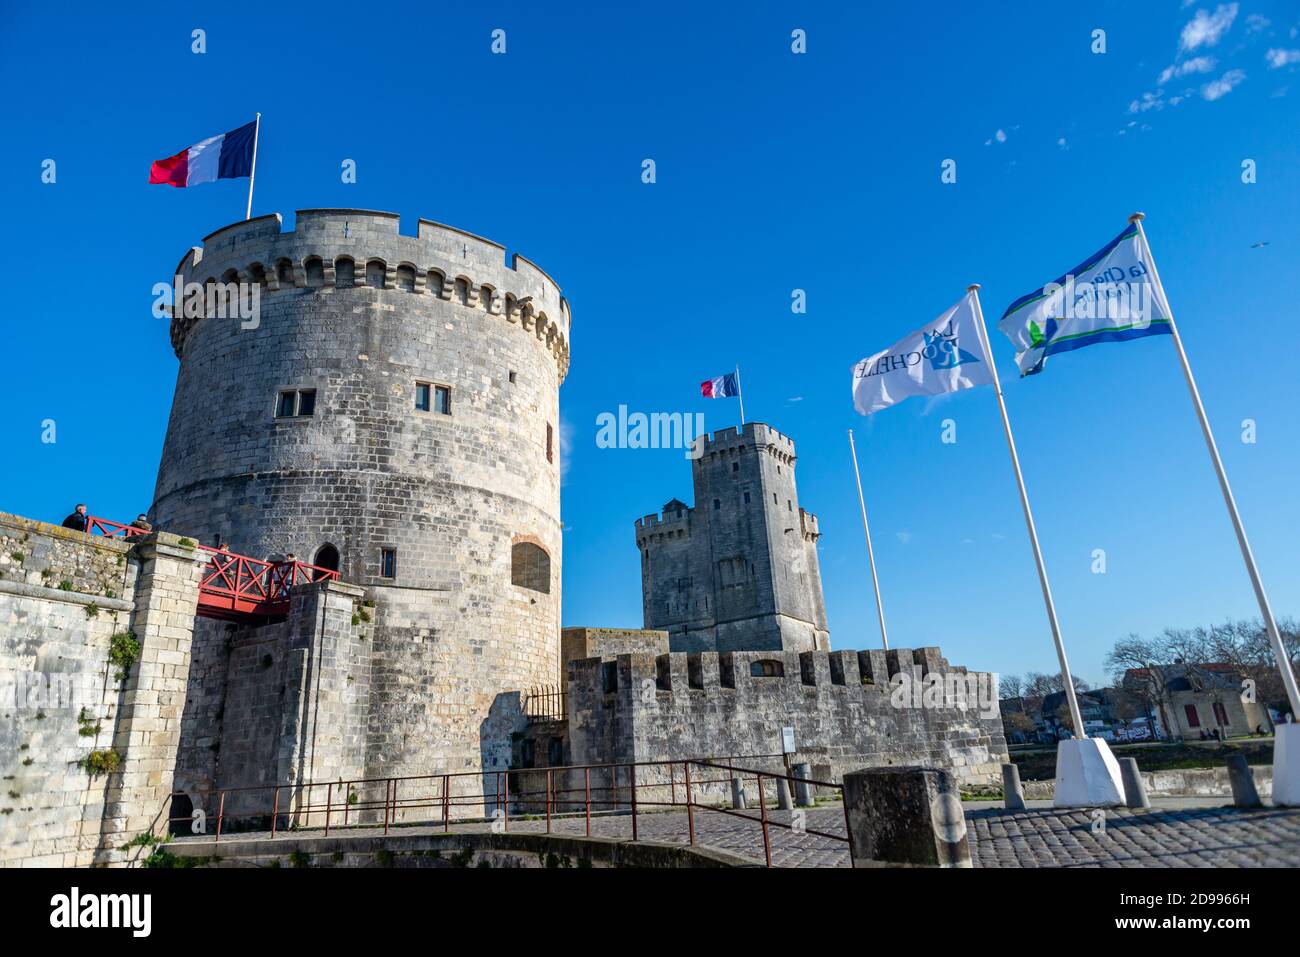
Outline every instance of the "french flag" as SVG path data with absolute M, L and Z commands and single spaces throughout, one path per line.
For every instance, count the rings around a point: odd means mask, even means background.
M 256 121 L 231 131 L 205 140 L 173 156 L 152 163 L 149 183 L 186 187 L 221 179 L 250 176 L 253 168 L 258 122 Z
M 703 397 L 712 398 L 734 397 L 739 395 L 739 387 L 737 374 L 733 372 L 701 383 L 701 393 Z

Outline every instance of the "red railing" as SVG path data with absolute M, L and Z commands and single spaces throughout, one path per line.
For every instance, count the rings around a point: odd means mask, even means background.
M 511 822 L 536 822 L 544 810 L 545 832 L 592 835 L 592 816 L 630 815 L 631 840 L 637 841 L 647 810 L 684 812 L 687 845 L 708 846 L 698 833 L 700 815 L 719 814 L 754 822 L 761 837 L 763 865 L 773 867 L 773 829 L 809 835 L 846 845 L 851 859 L 846 812 L 844 834 L 811 827 L 792 813 L 787 821 L 771 815 L 769 805 L 777 803 L 776 787 L 788 787 L 792 798 L 798 786 L 836 793 L 843 804 L 843 785 L 733 765 L 720 760 L 678 760 L 454 773 L 226 788 L 215 792 L 215 841 L 221 841 L 231 822 L 244 822 L 240 830 L 264 829 L 274 838 L 322 828 L 325 836 L 342 828 L 382 828 L 385 835 L 395 826 L 436 826 L 449 833 L 455 824 L 477 825 L 488 820 L 509 833 Z M 752 781 L 757 813 L 700 801 L 702 794 L 723 792 L 727 804 L 735 780 L 743 790 Z M 181 833 L 194 822 L 194 815 L 166 818 Z M 531 789 L 518 787 L 521 775 L 536 781 Z M 748 759 L 780 757 L 759 754 Z M 171 796 L 189 798 L 183 791 Z
M 297 561 L 269 562 L 233 553 L 227 549 L 196 546 L 211 557 L 202 572 L 198 609 L 199 616 L 237 620 L 262 617 L 277 617 L 287 613 L 291 591 L 294 586 L 313 581 L 339 578 L 337 571 Z M 152 531 L 95 517 L 88 517 L 86 532 L 111 537 L 132 538 L 148 534 Z

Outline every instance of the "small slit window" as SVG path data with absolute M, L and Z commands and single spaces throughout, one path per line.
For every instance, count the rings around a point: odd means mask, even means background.
M 765 659 L 752 662 L 750 668 L 751 677 L 762 677 L 766 678 L 775 677 L 784 677 L 784 669 L 782 661 L 771 659 Z
M 395 548 L 382 548 L 380 554 L 380 578 L 396 579 L 396 569 L 397 553 Z

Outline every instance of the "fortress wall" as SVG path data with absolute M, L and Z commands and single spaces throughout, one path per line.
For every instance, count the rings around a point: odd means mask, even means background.
M 569 664 L 569 720 L 575 764 L 609 761 L 653 761 L 694 756 L 781 754 L 781 728 L 794 726 L 799 753 L 793 760 L 811 763 L 815 777 L 838 779 L 846 771 L 870 766 L 918 764 L 949 769 L 961 784 L 996 784 L 1007 752 L 994 694 L 990 717 L 975 708 L 917 706 L 911 699 L 897 704 L 889 679 L 903 671 L 919 681 L 929 674 L 967 676 L 965 669 L 950 667 L 936 648 L 882 652 L 751 652 L 619 656 L 614 660 L 618 685 L 607 692 L 606 662 L 582 661 Z M 782 674 L 774 678 L 751 675 L 751 665 L 772 662 Z
M 142 831 L 160 828 L 171 786 L 201 559 L 177 537 L 158 532 L 129 544 L 0 513 L 0 767 L 0 866 L 78 866 L 116 862 L 126 856 L 115 848 Z M 139 653 L 122 682 L 116 678 L 119 668 L 109 657 L 114 635 L 129 632 L 139 641 Z M 117 770 L 93 774 L 81 763 L 93 752 L 117 757 Z

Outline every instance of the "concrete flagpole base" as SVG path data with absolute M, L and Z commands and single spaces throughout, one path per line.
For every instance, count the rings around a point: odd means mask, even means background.
M 1275 729 L 1272 792 L 1272 804 L 1279 806 L 1300 806 L 1300 723 L 1278 724 Z
M 1126 797 L 1120 766 L 1105 741 L 1099 738 L 1073 738 L 1061 740 L 1058 744 L 1054 802 L 1055 807 L 1107 807 L 1125 805 Z

